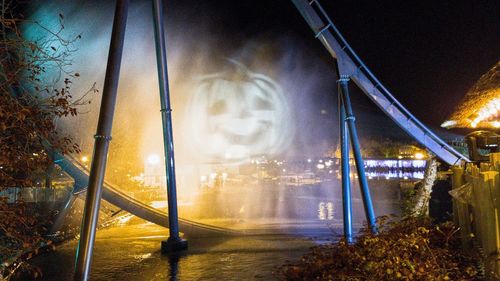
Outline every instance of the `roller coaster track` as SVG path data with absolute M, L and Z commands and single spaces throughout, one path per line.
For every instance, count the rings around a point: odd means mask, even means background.
M 450 165 L 454 165 L 458 164 L 462 161 L 471 162 L 430 130 L 406 109 L 380 82 L 355 53 L 332 22 L 318 0 L 291 0 L 309 25 L 315 35 L 337 62 L 340 74 L 349 76 L 364 93 L 389 117 L 411 136 L 425 147 L 431 151 L 439 158 Z
M 116 187 L 106 181 L 103 186 L 103 191 L 102 198 L 108 202 L 136 216 L 161 226 L 168 227 L 168 215 L 167 213 L 152 207 L 132 197 L 121 191 Z M 74 179 L 75 183 L 73 192 L 76 194 L 86 191 L 88 181 L 89 173 L 88 169 L 71 156 L 55 153 L 54 159 L 56 164 L 69 175 Z M 248 234 L 243 231 L 229 229 L 208 225 L 185 219 L 179 217 L 179 223 L 181 231 L 194 236 L 229 235 L 237 235 Z
M 381 83 L 354 52 L 327 15 L 325 11 L 317 0 L 291 0 L 302 15 L 313 31 L 315 35 L 337 62 L 340 74 L 349 76 L 366 95 L 387 115 L 412 137 L 435 154 L 442 160 L 452 166 L 462 161 L 470 162 L 471 161 L 454 149 L 430 130 L 408 111 Z M 168 214 L 152 207 L 128 195 L 106 181 L 103 187 L 103 199 L 116 206 L 141 218 L 164 227 L 168 227 Z M 74 193 L 84 192 L 88 186 L 89 171 L 75 159 L 70 156 L 55 153 L 55 162 L 75 180 Z M 190 220 L 179 218 L 180 229 L 184 232 L 197 235 L 234 235 L 249 234 L 242 231 L 234 230 L 198 223 Z

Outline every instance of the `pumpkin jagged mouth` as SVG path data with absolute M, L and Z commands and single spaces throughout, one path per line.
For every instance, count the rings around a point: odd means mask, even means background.
M 245 135 L 250 135 L 257 131 L 262 129 L 262 128 L 266 129 L 272 126 L 273 121 L 268 118 L 257 118 L 253 116 L 241 118 L 237 118 L 228 116 L 220 117 L 210 117 L 207 123 L 210 131 L 215 133 L 219 130 L 226 131 L 234 134 Z
M 241 134 L 226 130 L 224 127 L 217 127 L 214 131 L 215 134 L 219 134 L 223 136 L 228 142 L 232 144 L 245 145 L 250 145 L 254 144 L 260 140 L 263 140 L 268 131 L 272 127 L 272 123 L 268 121 L 261 121 L 259 127 L 250 134 Z

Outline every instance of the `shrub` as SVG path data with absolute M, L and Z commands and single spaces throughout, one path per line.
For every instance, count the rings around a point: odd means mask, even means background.
M 300 262 L 281 266 L 276 273 L 277 277 L 283 280 L 335 280 L 344 281 L 367 280 L 373 281 L 382 280 L 455 280 L 479 280 L 474 260 L 470 257 L 461 252 L 457 227 L 450 222 L 434 225 L 425 217 L 406 217 L 399 221 L 389 221 L 387 217 L 380 217 L 379 222 L 379 233 L 375 236 L 365 229 L 353 244 L 349 245 L 343 238 L 336 243 L 314 247 L 311 252 L 302 257 Z

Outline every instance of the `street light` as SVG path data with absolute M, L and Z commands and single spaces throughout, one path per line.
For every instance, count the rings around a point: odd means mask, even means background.
M 150 154 L 147 158 L 147 163 L 150 165 L 156 165 L 160 163 L 160 159 L 158 155 L 154 154 Z
M 417 152 L 416 154 L 415 152 L 414 158 L 419 160 L 424 158 L 425 157 L 423 153 Z

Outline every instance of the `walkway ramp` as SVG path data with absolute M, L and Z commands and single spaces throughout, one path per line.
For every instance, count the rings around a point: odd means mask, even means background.
M 103 186 L 102 198 L 108 202 L 138 217 L 164 227 L 168 227 L 168 214 L 162 211 L 152 207 L 128 195 L 106 181 Z M 55 162 L 63 170 L 74 179 L 75 183 L 73 192 L 76 194 L 86 191 L 89 177 L 89 170 L 71 156 L 55 153 Z M 244 231 L 233 230 L 199 223 L 187 219 L 179 218 L 179 224 L 181 232 L 186 233 L 191 236 L 201 237 L 217 235 L 240 235 L 245 234 Z
M 316 38 L 318 38 L 331 55 L 335 58 L 341 75 L 348 75 L 367 96 L 387 115 L 405 131 L 416 140 L 442 160 L 450 165 L 454 165 L 464 161 L 469 162 L 471 161 L 458 152 L 430 130 L 415 117 L 400 103 L 394 97 L 381 83 L 365 65 L 349 45 L 332 22 L 318 0 L 291 0 L 314 32 Z

